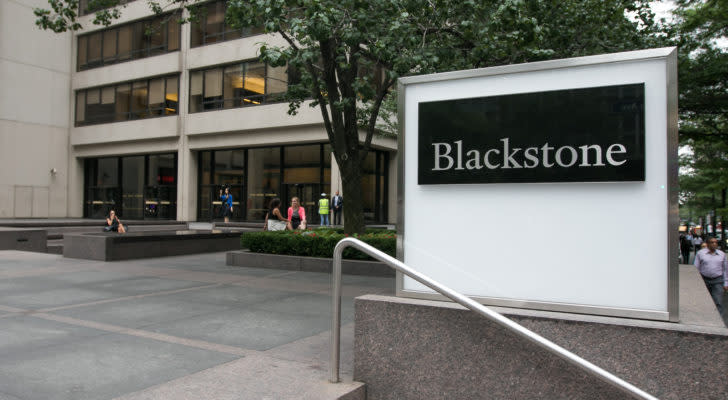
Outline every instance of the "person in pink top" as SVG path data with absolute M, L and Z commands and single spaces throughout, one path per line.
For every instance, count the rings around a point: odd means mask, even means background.
M 288 218 L 291 222 L 292 228 L 295 229 L 306 229 L 306 220 L 305 209 L 299 205 L 299 197 L 293 197 L 291 201 L 291 207 L 288 208 Z

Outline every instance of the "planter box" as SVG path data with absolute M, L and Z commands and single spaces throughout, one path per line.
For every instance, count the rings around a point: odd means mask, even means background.
M 323 272 L 330 273 L 333 267 L 331 258 L 304 257 L 300 256 L 281 255 L 260 253 L 253 253 L 245 250 L 227 252 L 226 261 L 227 265 L 236 266 L 300 271 L 313 272 Z M 395 276 L 395 270 L 379 261 L 343 260 L 342 265 L 342 274 L 376 276 Z

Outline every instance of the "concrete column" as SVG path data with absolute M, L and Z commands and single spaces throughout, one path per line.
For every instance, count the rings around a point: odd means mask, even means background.
M 187 135 L 189 82 L 188 61 L 187 55 L 190 48 L 190 22 L 180 26 L 181 36 L 179 59 L 181 73 L 179 80 L 178 107 L 178 128 L 179 136 L 177 152 L 178 156 L 177 197 L 177 221 L 196 221 L 197 215 L 197 161 L 194 153 L 190 149 Z M 185 19 L 189 16 L 188 10 L 183 10 Z

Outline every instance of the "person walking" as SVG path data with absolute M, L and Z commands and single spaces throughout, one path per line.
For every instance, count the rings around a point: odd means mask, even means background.
M 728 281 L 725 280 L 728 276 L 728 261 L 724 252 L 718 249 L 718 242 L 716 238 L 711 237 L 706 241 L 708 247 L 696 252 L 694 264 L 700 273 L 709 292 L 721 316 L 724 314 L 723 299 L 724 292 L 728 290 Z
M 224 222 L 228 223 L 233 211 L 233 197 L 229 190 L 229 186 L 225 186 L 224 193 L 220 189 L 220 199 L 222 202 Z
M 681 232 L 679 238 L 680 251 L 682 256 L 682 264 L 688 264 L 689 262 L 690 251 L 692 247 L 692 242 L 688 238 L 688 234 Z
M 341 216 L 343 204 L 343 197 L 340 195 L 338 190 L 337 190 L 332 200 L 334 225 L 341 225 Z
M 326 193 L 322 193 L 319 202 L 319 214 L 321 219 L 320 226 L 330 226 L 329 213 L 330 212 L 329 205 L 329 200 L 327 197 Z
M 703 238 L 699 235 L 695 233 L 694 232 L 692 242 L 694 247 L 695 255 L 697 258 L 697 253 L 701 250 L 703 242 Z

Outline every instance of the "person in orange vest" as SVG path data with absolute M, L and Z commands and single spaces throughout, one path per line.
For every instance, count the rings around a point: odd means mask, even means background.
M 329 215 L 329 201 L 327 197 L 326 193 L 322 193 L 319 202 L 319 212 L 321 220 L 320 225 L 323 226 L 330 226 Z

